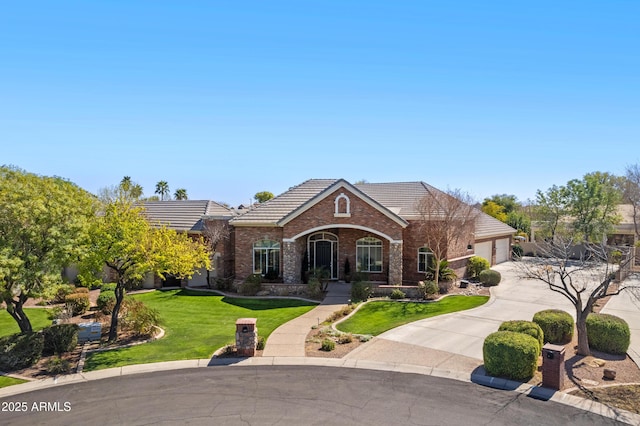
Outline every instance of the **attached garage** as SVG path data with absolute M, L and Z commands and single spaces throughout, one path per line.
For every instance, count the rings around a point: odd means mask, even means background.
M 476 243 L 475 246 L 475 256 L 478 256 L 483 258 L 489 261 L 490 264 L 492 264 L 492 241 L 485 241 L 487 242 Z
M 510 257 L 510 241 L 508 237 L 503 239 L 499 239 L 495 241 L 496 247 L 496 264 L 499 264 L 508 261 Z

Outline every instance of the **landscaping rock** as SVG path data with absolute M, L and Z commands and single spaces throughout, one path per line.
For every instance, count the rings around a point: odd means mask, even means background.
M 607 380 L 615 380 L 616 376 L 616 370 L 608 369 L 604 369 L 603 374 L 603 378 Z

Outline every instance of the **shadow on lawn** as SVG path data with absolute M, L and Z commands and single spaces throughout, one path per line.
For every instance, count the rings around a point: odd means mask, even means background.
M 316 306 L 318 304 L 301 300 L 291 299 L 261 299 L 241 298 L 225 297 L 222 298 L 222 302 L 225 303 L 254 311 L 293 307 L 312 306 Z

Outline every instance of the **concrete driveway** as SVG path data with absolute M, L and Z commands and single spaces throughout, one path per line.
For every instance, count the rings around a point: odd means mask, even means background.
M 481 360 L 483 359 L 482 348 L 485 337 L 498 329 L 499 325 L 505 320 L 531 320 L 536 312 L 546 309 L 563 309 L 575 317 L 573 305 L 561 295 L 550 290 L 547 285 L 539 281 L 520 278 L 517 262 L 507 262 L 492 268 L 503 274 L 499 286 L 492 288 L 492 299 L 486 304 L 475 309 L 418 321 L 402 326 L 381 334 L 378 338 L 438 350 Z

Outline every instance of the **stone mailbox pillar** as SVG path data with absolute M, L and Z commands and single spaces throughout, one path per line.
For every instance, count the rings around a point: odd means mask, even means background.
M 258 319 L 254 318 L 241 318 L 236 321 L 236 348 L 238 356 L 245 357 L 250 357 L 255 356 L 258 334 L 256 324 Z
M 543 381 L 542 386 L 547 388 L 559 390 L 563 387 L 564 377 L 563 371 L 565 358 L 565 348 L 562 346 L 546 343 L 542 349 L 542 356 L 543 360 L 542 369 Z

